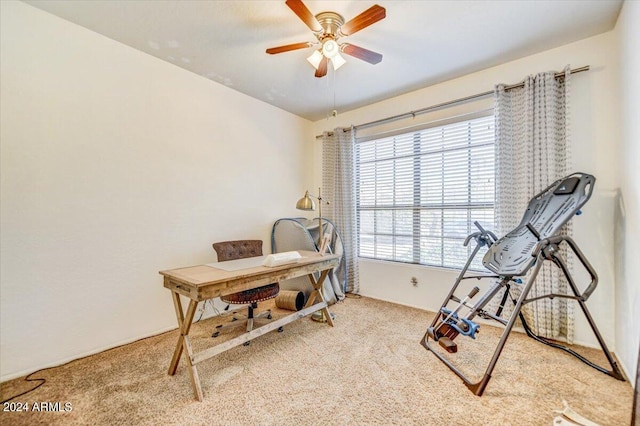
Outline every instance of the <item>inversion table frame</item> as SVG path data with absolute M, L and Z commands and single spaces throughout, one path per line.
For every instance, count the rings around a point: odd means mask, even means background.
M 482 396 L 509 335 L 518 317 L 523 318 L 521 311 L 523 305 L 544 298 L 565 298 L 577 301 L 597 339 L 610 365 L 611 370 L 595 365 L 580 355 L 565 348 L 570 353 L 596 369 L 617 379 L 625 379 L 602 337 L 585 303 L 597 286 L 598 278 L 596 272 L 571 237 L 558 235 L 560 228 L 576 214 L 580 214 L 580 209 L 591 197 L 596 177 L 583 173 L 575 173 L 553 183 L 532 199 L 519 226 L 498 240 L 492 232 L 485 230 L 476 222 L 479 231 L 468 236 L 464 243 L 465 247 L 473 238 L 476 246 L 456 280 L 452 288 L 424 336 L 421 343 L 461 378 L 467 387 L 476 395 Z M 496 321 L 504 325 L 504 330 L 483 376 L 479 382 L 473 382 L 436 348 L 432 342 L 437 342 L 449 353 L 457 353 L 457 345 L 453 341 L 460 333 L 473 339 L 480 326 L 472 320 L 475 316 Z M 527 298 L 544 261 L 552 261 L 563 273 L 573 294 L 561 294 L 553 293 Z M 560 253 L 558 246 L 565 242 L 591 276 L 591 282 L 581 294 Z M 454 294 L 463 279 L 477 279 L 488 278 L 496 280 L 474 306 L 468 302 L 480 290 L 476 287 L 463 299 Z M 533 267 L 531 274 L 523 285 L 521 293 L 508 320 L 500 316 L 509 295 L 509 287 L 515 283 L 522 284 L 521 278 Z M 484 245 L 489 247 L 482 264 L 496 275 L 466 275 L 468 268 L 478 252 Z M 495 315 L 483 309 L 502 288 L 506 289 Z M 452 302 L 456 304 L 454 309 L 448 309 L 447 305 Z M 458 313 L 463 309 L 468 313 L 464 316 Z

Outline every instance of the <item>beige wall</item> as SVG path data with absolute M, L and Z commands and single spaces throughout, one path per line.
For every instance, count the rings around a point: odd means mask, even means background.
M 630 378 L 635 378 L 640 338 L 640 204 L 640 51 L 640 1 L 625 1 L 616 28 L 619 46 L 620 86 L 620 149 L 618 155 L 619 198 L 616 207 L 616 351 Z
M 1 1 L 1 237 L 0 374 L 2 380 L 155 333 L 177 327 L 170 296 L 163 286 L 159 270 L 214 261 L 212 241 L 239 238 L 261 238 L 270 252 L 270 227 L 278 217 L 297 215 L 294 204 L 313 179 L 303 160 L 310 156 L 312 123 L 19 2 Z
M 614 220 L 618 182 L 616 167 L 620 145 L 618 88 L 617 38 L 613 31 L 604 34 L 511 62 L 345 113 L 333 119 L 316 122 L 314 134 L 318 134 L 327 129 L 364 123 L 491 90 L 498 83 L 516 83 L 527 75 L 549 70 L 561 70 L 569 63 L 573 68 L 590 65 L 591 71 L 573 75 L 570 104 L 571 117 L 571 142 L 574 160 L 574 170 L 594 174 L 597 179 L 594 195 L 583 210 L 584 214 L 574 221 L 574 237 L 599 274 L 600 280 L 599 286 L 589 300 L 590 310 L 607 342 L 613 350 L 616 343 L 615 321 Z M 361 294 L 429 310 L 437 310 L 453 284 L 457 273 L 441 269 L 376 261 L 360 260 L 360 276 Z M 597 346 L 597 341 L 576 306 L 576 342 Z M 457 107 L 456 114 L 490 105 L 491 99 Z M 415 288 L 410 281 L 412 276 L 417 277 L 419 284 Z M 410 125 L 414 119 L 403 121 L 402 126 Z M 319 142 L 316 146 L 316 155 L 321 156 Z

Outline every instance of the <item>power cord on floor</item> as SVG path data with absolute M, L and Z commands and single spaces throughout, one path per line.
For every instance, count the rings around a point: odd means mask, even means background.
M 58 368 L 56 367 L 51 367 L 47 368 L 41 369 L 31 373 L 25 377 L 24 382 L 32 382 L 39 381 L 39 383 L 33 388 L 11 397 L 0 402 L 3 404 L 11 400 L 27 394 L 36 390 L 45 383 L 46 383 L 46 379 L 40 378 L 36 379 L 32 379 L 31 376 L 37 373 L 53 368 Z
M 96 354 L 93 354 L 78 358 L 59 365 L 40 369 L 31 373 L 25 377 L 24 382 L 39 382 L 36 386 L 31 389 L 11 397 L 0 402 L 0 403 L 4 404 L 4 403 L 27 394 L 34 391 L 46 383 L 46 379 L 42 378 L 30 378 L 32 376 L 47 370 L 65 366 L 75 361 L 81 360 Z M 165 332 L 151 336 L 146 337 L 127 343 L 113 347 L 99 353 L 101 353 L 113 350 L 129 344 L 136 343 L 148 339 L 166 334 L 176 330 L 170 330 Z M 206 310 L 206 304 L 209 303 L 216 316 L 221 314 L 214 304 L 213 300 L 206 300 L 203 305 L 199 318 L 194 323 L 200 321 Z
M 24 380 L 26 382 L 39 382 L 36 386 L 28 390 L 10 397 L 1 401 L 0 403 L 3 404 L 14 399 L 25 395 L 34 391 L 46 383 L 46 379 L 42 378 L 31 378 L 31 376 L 35 375 L 48 370 L 56 368 L 63 367 L 73 362 L 81 360 L 97 354 L 92 354 L 79 358 L 75 359 L 59 365 L 40 369 L 27 375 Z M 124 346 L 167 334 L 175 331 L 176 329 L 150 336 L 138 339 L 138 340 L 113 347 L 100 352 L 99 353 L 107 352 Z

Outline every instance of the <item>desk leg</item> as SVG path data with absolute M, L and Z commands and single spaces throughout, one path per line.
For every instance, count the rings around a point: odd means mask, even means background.
M 181 333 L 178 339 L 170 365 L 168 373 L 170 375 L 175 375 L 180 358 L 183 348 L 183 341 L 182 328 L 184 321 L 184 316 L 181 301 L 178 293 L 171 291 L 178 324 Z
M 178 366 L 181 354 L 185 351 L 185 357 L 195 396 L 198 401 L 203 401 L 203 394 L 196 366 L 192 363 L 193 351 L 189 336 L 188 336 L 196 310 L 198 302 L 191 299 L 185 316 L 184 316 L 179 294 L 172 291 L 173 300 L 178 323 L 181 333 L 176 346 L 173 357 L 171 361 L 168 373 L 174 375 Z
M 322 294 L 322 289 L 323 283 L 327 276 L 330 269 L 327 269 L 322 271 L 318 280 L 316 280 L 313 274 L 308 274 L 308 277 L 311 282 L 314 289 L 310 295 L 305 307 L 309 307 L 313 305 L 318 298 L 320 302 L 326 302 Z M 322 309 L 329 325 L 333 327 L 334 325 L 331 315 L 327 305 Z

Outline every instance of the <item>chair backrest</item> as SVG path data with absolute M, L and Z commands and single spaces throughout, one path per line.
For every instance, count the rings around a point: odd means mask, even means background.
M 215 243 L 212 244 L 214 250 L 216 251 L 219 262 L 243 258 L 262 256 L 262 240 L 238 240 L 234 241 L 227 241 Z

